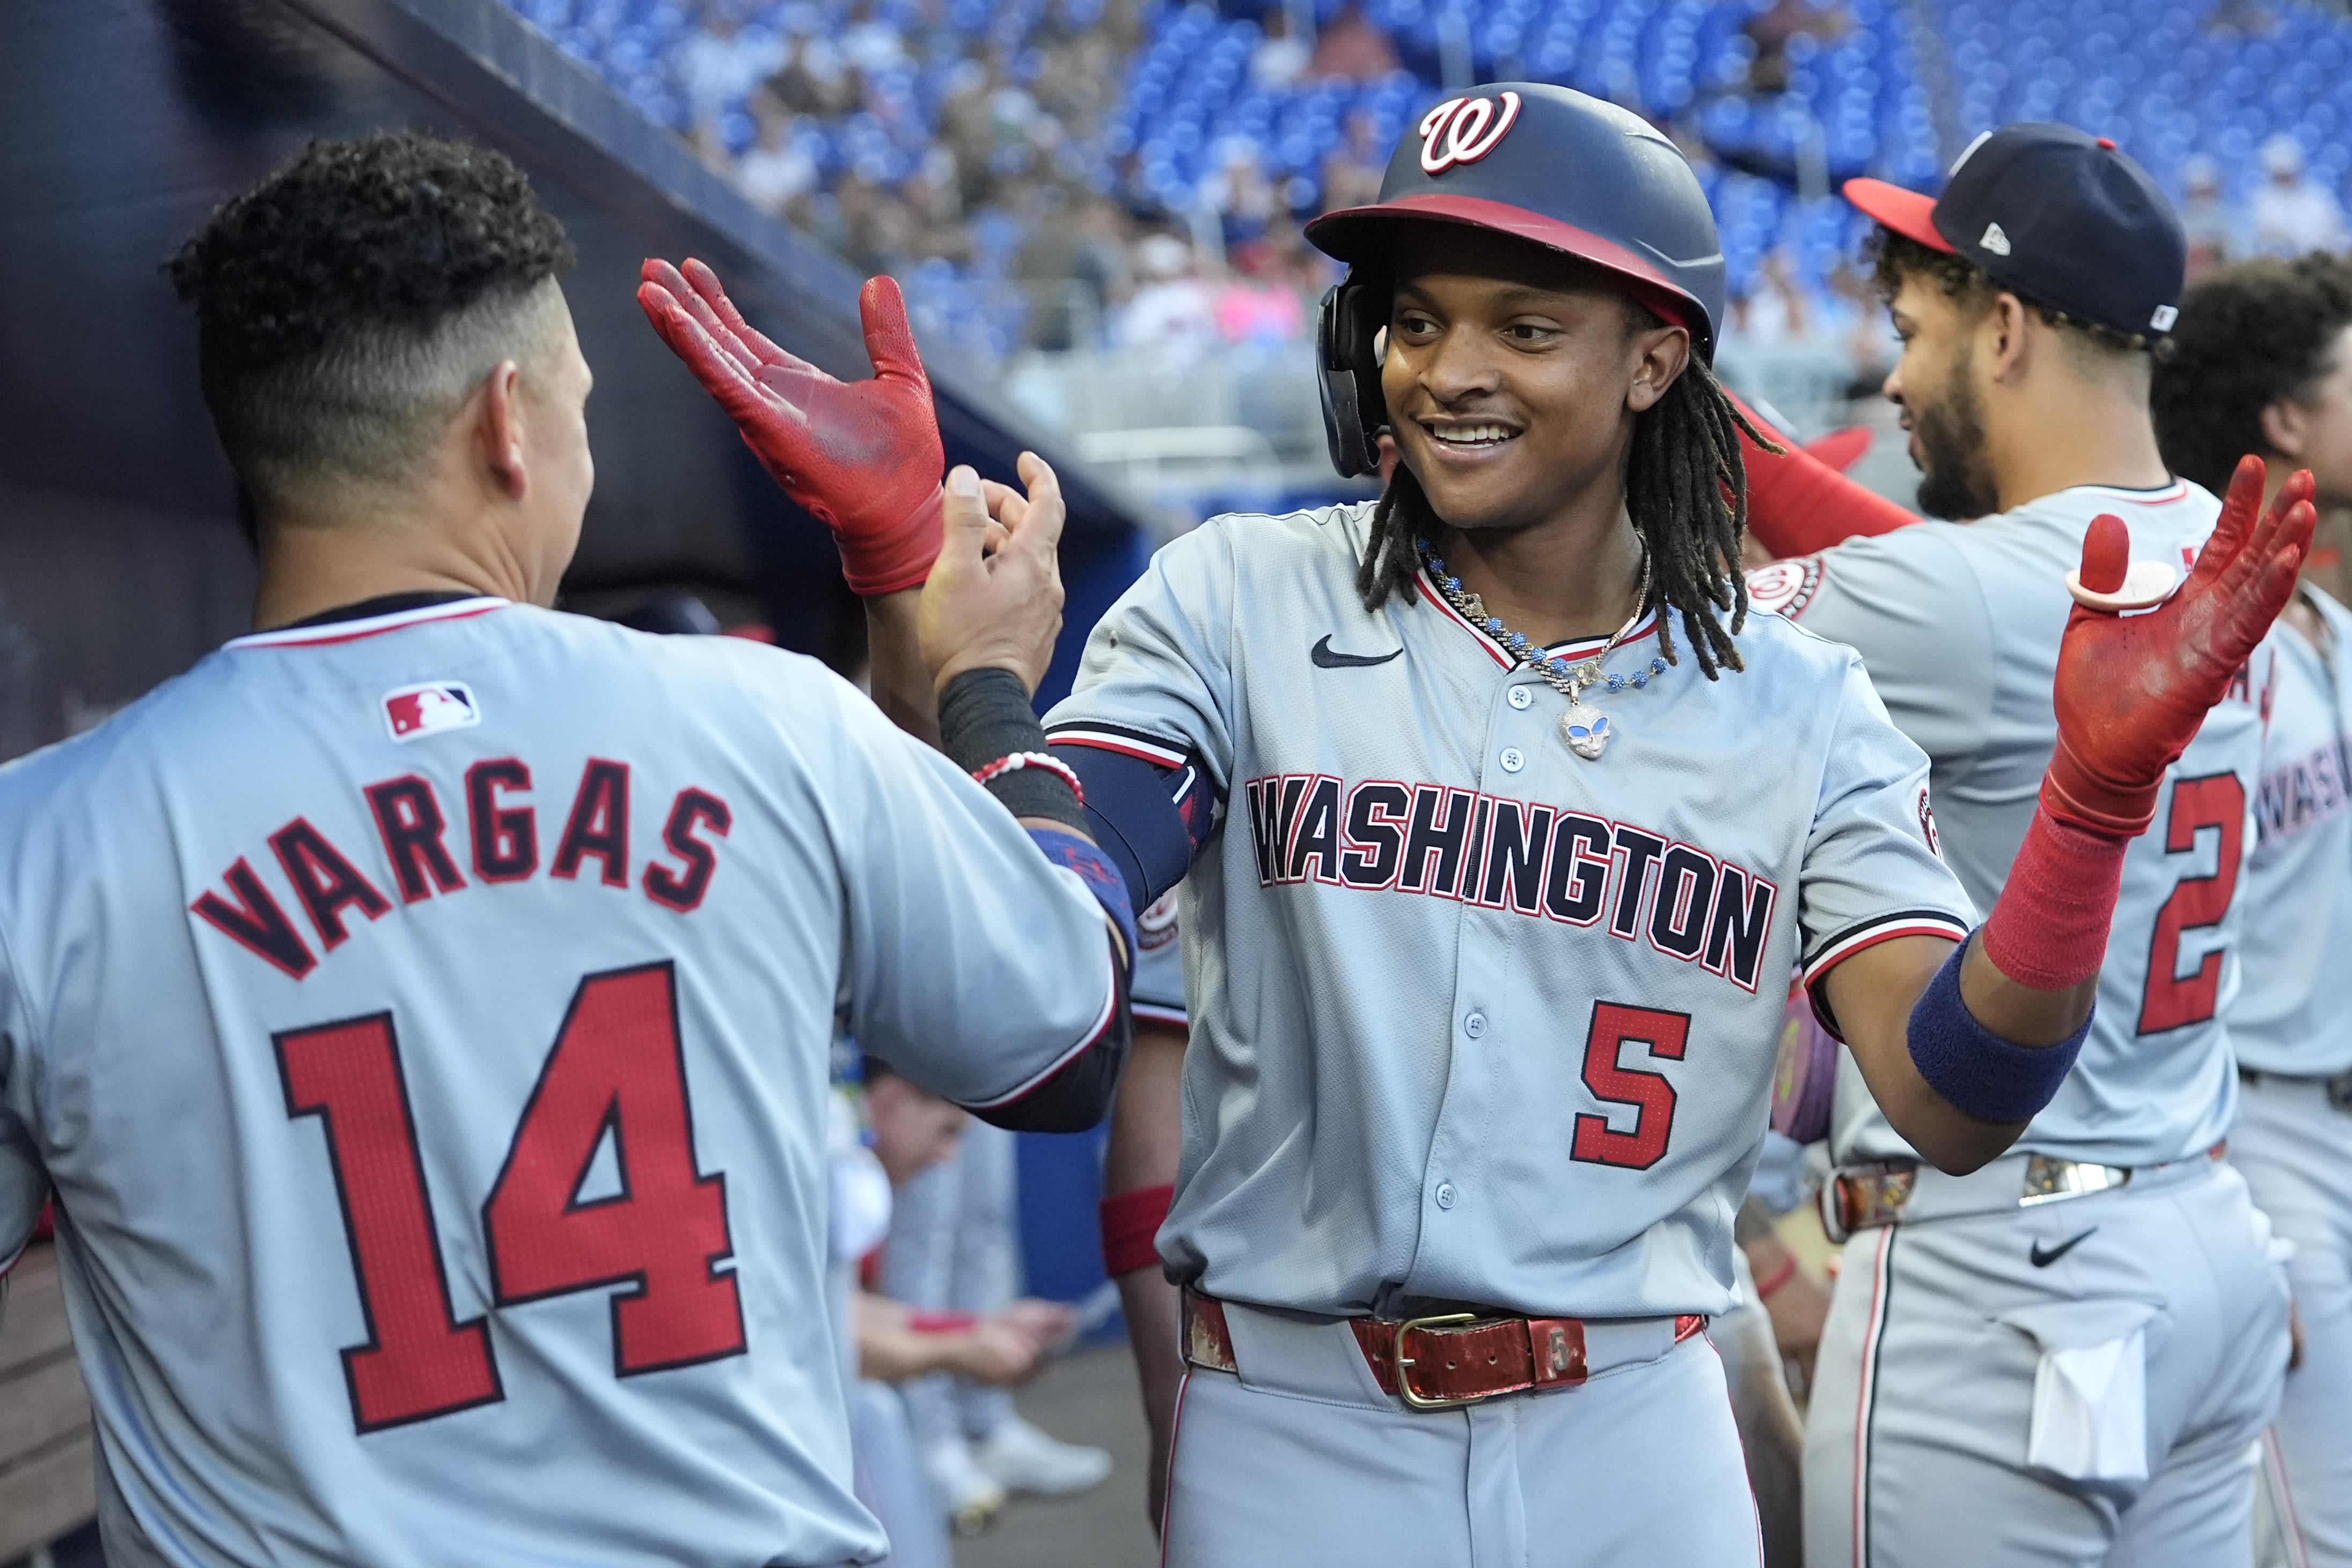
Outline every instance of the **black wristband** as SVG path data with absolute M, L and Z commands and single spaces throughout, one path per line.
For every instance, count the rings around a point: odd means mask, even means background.
M 1015 752 L 1046 751 L 1045 734 L 1019 678 L 1007 669 L 986 668 L 962 672 L 940 692 L 938 706 L 941 752 L 969 773 Z M 984 785 L 1014 816 L 1045 818 L 1085 831 L 1086 816 L 1068 783 L 1048 769 L 1026 767 L 1005 772 Z

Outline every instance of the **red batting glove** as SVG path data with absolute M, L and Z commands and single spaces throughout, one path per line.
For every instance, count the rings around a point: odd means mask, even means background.
M 1852 537 L 1880 535 L 1919 521 L 1918 517 L 1862 486 L 1789 439 L 1780 440 L 1786 449 L 1779 455 L 1766 451 L 1742 432 L 1739 437 L 1747 482 L 1748 531 L 1777 559 L 1815 554 Z M 1757 428 L 1771 435 L 1775 427 L 1727 390 L 1726 394 Z
M 2219 521 L 2185 585 L 2152 612 L 2126 616 L 2075 605 L 2063 635 L 2053 693 L 2059 741 L 2041 788 L 2042 807 L 2054 820 L 2110 839 L 2129 839 L 2150 825 L 2163 773 L 2182 752 L 2288 601 L 2314 532 L 2313 480 L 2307 470 L 2291 476 L 2268 510 L 2262 508 L 2264 465 L 2251 455 L 2237 468 Z M 2079 577 L 2086 588 L 2110 592 L 2122 586 L 2129 543 L 2120 519 L 2101 515 L 2086 535 Z
M 859 295 L 864 337 L 876 376 L 847 384 L 780 348 L 745 321 L 709 268 L 696 259 L 686 260 L 683 275 L 664 260 L 646 261 L 636 299 L 657 331 L 736 424 L 743 438 L 787 494 L 835 533 L 850 588 L 861 595 L 875 596 L 921 585 L 940 549 L 943 456 L 928 377 L 917 350 L 898 286 L 887 276 L 869 279 Z

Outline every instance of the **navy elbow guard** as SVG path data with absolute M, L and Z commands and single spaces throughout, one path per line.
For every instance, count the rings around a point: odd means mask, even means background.
M 1922 1077 L 1945 1100 L 1969 1116 L 1992 1124 L 2029 1121 L 2051 1102 L 2074 1063 L 2091 1026 L 2091 1017 L 2064 1040 L 2046 1047 L 2020 1047 L 1987 1030 L 1968 1009 L 1961 993 L 1960 972 L 1968 943 L 1956 947 L 1916 1004 L 1908 1023 L 1907 1049 Z

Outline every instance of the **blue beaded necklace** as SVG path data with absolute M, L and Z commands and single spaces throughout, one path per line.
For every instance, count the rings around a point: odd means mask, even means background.
M 1568 708 L 1559 724 L 1562 739 L 1579 757 L 1596 761 L 1605 750 L 1612 734 L 1609 718 L 1581 704 L 1579 694 L 1597 682 L 1611 693 L 1646 687 L 1652 679 L 1664 676 L 1670 667 L 1663 658 L 1653 656 L 1645 670 L 1602 675 L 1601 664 L 1639 622 L 1651 593 L 1650 562 L 1645 549 L 1636 605 L 1632 616 L 1594 656 L 1577 664 L 1546 654 L 1541 646 L 1509 629 L 1502 620 L 1488 614 L 1478 595 L 1466 591 L 1425 539 L 1416 539 L 1417 551 L 1435 578 L 1439 593 L 1453 608 L 1517 658 L 1568 700 Z

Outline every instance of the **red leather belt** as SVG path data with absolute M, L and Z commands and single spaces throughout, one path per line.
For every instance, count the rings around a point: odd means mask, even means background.
M 1575 1318 L 1484 1317 L 1470 1313 L 1453 1313 L 1400 1321 L 1363 1318 L 1347 1320 L 1369 1368 L 1381 1389 L 1416 1409 L 1449 1408 L 1518 1392 L 1573 1386 L 1588 1377 L 1585 1323 Z M 1223 1303 L 1188 1290 L 1183 1294 L 1183 1348 L 1188 1362 L 1217 1371 L 1239 1372 Z M 1675 1320 L 1674 1340 L 1677 1343 L 1704 1330 L 1705 1317 L 1686 1314 Z

